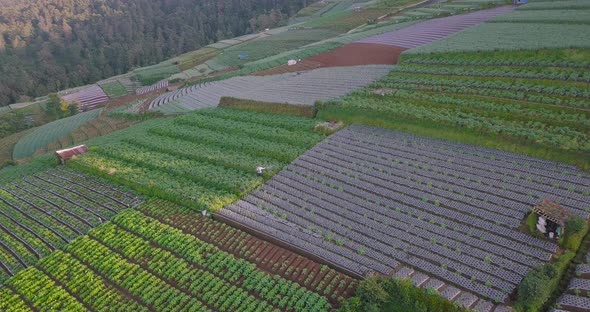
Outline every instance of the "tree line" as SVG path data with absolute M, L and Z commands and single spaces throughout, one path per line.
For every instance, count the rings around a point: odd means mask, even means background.
M 280 24 L 304 6 L 306 0 L 18 0 L 0 0 L 0 106 L 24 101 L 56 91 L 87 84 L 112 76 L 128 72 L 134 68 L 153 64 L 182 53 L 196 49 L 219 40 L 241 35 Z

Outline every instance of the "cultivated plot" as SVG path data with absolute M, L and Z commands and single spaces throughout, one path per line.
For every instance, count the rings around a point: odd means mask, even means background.
M 256 176 L 256 167 L 261 166 L 267 168 L 265 175 L 272 175 L 322 139 L 323 135 L 311 132 L 316 120 L 297 117 L 254 113 L 228 109 L 205 109 L 194 113 L 172 118 L 151 120 L 90 142 L 91 152 L 73 161 L 72 165 L 78 165 L 91 172 L 125 184 L 149 195 L 155 195 L 202 210 L 215 210 L 236 200 L 241 196 L 263 183 L 264 178 Z
M 117 189 L 94 178 L 64 169 L 54 169 L 0 187 L 0 283 L 24 268 L 30 267 L 42 258 L 93 228 L 105 222 L 122 210 L 137 205 L 140 200 L 133 194 Z
M 414 48 L 429 44 L 484 22 L 492 17 L 511 11 L 512 7 L 506 6 L 497 8 L 470 13 L 447 17 L 434 19 L 418 23 L 402 29 L 391 32 L 378 35 L 360 40 L 361 43 L 371 43 L 389 45 L 404 48 Z
M 191 218 L 184 218 L 183 223 L 192 223 L 198 227 L 188 228 L 181 224 L 180 229 L 175 227 L 174 217 L 191 211 L 160 200 L 151 200 L 133 210 L 127 210 L 118 214 L 110 222 L 98 227 L 42 260 L 34 267 L 20 273 L 6 283 L 7 287 L 0 288 L 0 308 L 4 302 L 10 302 L 11 306 L 27 308 L 72 311 L 96 310 L 141 311 L 330 311 L 337 306 L 339 298 L 354 292 L 357 282 L 349 277 L 277 247 L 248 236 L 238 230 L 220 224 L 208 218 L 189 213 Z M 200 239 L 204 237 L 218 236 L 229 238 L 224 241 L 217 239 Z M 307 272 L 296 265 L 302 262 L 309 264 Z M 256 254 L 256 262 L 249 262 L 249 254 Z
M 221 216 L 291 244 L 359 274 L 376 273 L 405 276 L 413 270 L 422 272 L 419 286 L 429 279 L 447 282 L 452 288 L 441 289 L 441 293 L 449 298 L 457 298 L 458 288 L 495 302 L 504 302 L 531 268 L 550 260 L 558 248 L 557 244 L 532 237 L 518 230 L 526 213 L 543 199 L 552 199 L 583 218 L 589 217 L 590 199 L 590 176 L 566 165 L 494 150 L 418 137 L 371 127 L 352 126 L 330 137 L 304 154 L 260 188 L 242 200 L 217 212 Z M 472 296 L 461 299 L 467 307 L 476 303 Z
M 325 101 L 341 97 L 370 84 L 386 75 L 393 67 L 389 65 L 367 65 L 360 66 L 321 68 L 309 71 L 276 75 L 235 77 L 225 80 L 204 83 L 164 94 L 153 100 L 149 106 L 149 110 L 166 110 L 166 106 L 177 106 L 179 111 L 185 111 L 217 106 L 221 97 L 226 96 L 266 102 L 285 103 L 305 105 L 313 105 L 317 100 Z

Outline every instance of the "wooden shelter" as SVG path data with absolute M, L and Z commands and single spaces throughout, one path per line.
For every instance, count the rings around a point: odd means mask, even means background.
M 538 221 L 536 228 L 542 233 L 546 235 L 551 239 L 556 239 L 563 235 L 565 228 L 565 223 L 573 216 L 570 210 L 548 199 L 544 199 L 541 203 L 532 208 L 533 213 L 536 213 L 538 217 Z
M 549 220 L 563 227 L 565 224 L 565 222 L 573 216 L 569 209 L 565 208 L 554 202 L 548 199 L 544 199 L 541 203 L 532 208 L 537 215 L 545 217 L 545 219 Z
M 59 150 L 55 152 L 56 156 L 58 159 L 59 163 L 63 165 L 66 161 L 71 159 L 76 156 L 84 154 L 88 152 L 88 147 L 85 145 L 81 145 L 77 146 L 66 149 Z

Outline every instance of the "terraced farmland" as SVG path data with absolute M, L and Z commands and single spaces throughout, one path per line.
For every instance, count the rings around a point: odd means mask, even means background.
M 172 112 L 193 110 L 208 107 L 217 106 L 221 97 L 226 96 L 268 102 L 312 105 L 319 100 L 324 101 L 344 96 L 377 80 L 384 76 L 391 70 L 392 66 L 388 65 L 367 65 L 362 66 L 322 68 L 300 73 L 290 73 L 277 75 L 237 77 L 225 80 L 210 82 L 193 86 L 164 94 L 153 100 L 149 106 L 150 110 L 161 110 L 165 112 Z
M 13 306 L 40 307 L 72 311 L 82 310 L 155 311 L 329 311 L 338 304 L 338 298 L 354 291 L 356 281 L 307 259 L 297 256 L 204 217 L 191 216 L 192 222 L 215 232 L 202 235 L 234 235 L 238 238 L 223 245 L 219 240 L 209 243 L 185 228 L 181 230 L 151 217 L 150 213 L 162 216 L 173 216 L 184 209 L 161 201 L 150 201 L 140 207 L 141 211 L 127 210 L 114 217 L 112 221 L 97 228 L 66 246 L 64 251 L 58 251 L 40 261 L 36 267 L 22 272 L 8 282 L 6 290 L 0 293 L 0 302 L 11 302 Z M 273 266 L 263 267 L 246 260 L 251 252 L 259 256 L 266 254 L 258 252 L 260 245 L 270 252 L 256 263 L 269 263 Z M 287 265 L 292 269 L 291 261 L 306 262 L 307 271 L 284 270 Z M 60 299 L 48 302 L 47 297 Z M 229 247 L 235 255 L 224 250 Z
M 38 260 L 63 246 L 89 230 L 107 221 L 123 209 L 135 206 L 140 202 L 137 196 L 110 186 L 94 178 L 64 169 L 46 171 L 0 187 L 0 284 L 19 271 L 35 264 Z
M 169 85 L 169 81 L 167 80 L 161 80 L 149 86 L 141 87 L 135 90 L 136 95 L 142 95 L 151 92 L 161 89 L 165 88 Z
M 257 166 L 269 167 L 267 174 L 272 175 L 324 137 L 311 131 L 317 121 L 303 118 L 252 113 L 228 109 L 209 109 L 175 118 L 151 120 L 88 143 L 94 148 L 90 153 L 76 159 L 73 163 L 89 171 L 126 184 L 150 195 L 156 195 L 198 209 L 216 210 L 236 200 L 242 195 L 255 188 L 265 180 L 256 176 L 255 170 Z
M 93 109 L 107 102 L 109 98 L 101 88 L 97 85 L 93 85 L 91 86 L 85 87 L 63 96 L 62 97 L 64 101 L 71 102 L 75 102 L 80 103 L 80 110 L 84 111 L 88 111 Z
M 359 43 L 371 43 L 389 45 L 404 48 L 414 48 L 429 44 L 464 30 L 475 25 L 477 25 L 493 17 L 511 11 L 512 7 L 507 6 L 502 7 L 453 16 L 434 19 L 418 23 L 402 29 L 391 32 L 378 35 L 360 40 Z
M 590 115 L 586 110 L 590 102 L 590 72 L 587 67 L 587 51 L 579 49 L 563 50 L 462 53 L 412 54 L 402 54 L 400 62 L 387 77 L 365 90 L 339 100 L 335 105 L 320 112 L 320 116 L 325 119 L 343 119 L 352 122 L 368 122 L 375 125 L 469 142 L 507 150 L 571 163 L 589 169 L 590 138 L 588 134 Z
M 78 128 L 88 123 L 92 120 L 98 118 L 101 109 L 96 110 L 80 113 L 76 115 L 62 119 L 57 120 L 39 127 L 23 137 L 15 144 L 13 152 L 13 159 L 21 159 L 33 156 L 36 151 L 41 148 L 45 148 L 50 144 L 68 135 Z
M 409 53 L 434 53 L 458 51 L 469 52 L 507 50 L 506 51 L 520 50 L 547 49 L 590 48 L 590 7 L 586 1 L 566 1 L 544 2 L 531 1 L 531 3 L 521 6 L 516 10 L 507 14 L 499 16 L 481 25 L 469 29 L 450 37 L 443 41 L 439 41 L 431 45 L 421 47 Z
M 103 90 L 109 97 L 110 98 L 115 98 L 127 95 L 127 90 L 125 86 L 120 82 L 117 80 L 113 80 L 98 85 L 100 85 L 100 86 Z
M 362 275 L 374 272 L 404 276 L 414 271 L 427 275 L 418 285 L 430 278 L 447 283 L 453 287 L 440 293 L 459 300 L 457 288 L 497 303 L 504 303 L 530 269 L 550 260 L 559 247 L 555 244 L 521 233 L 518 228 L 527 212 L 544 198 L 552 199 L 581 217 L 588 218 L 590 203 L 590 176 L 570 166 L 514 154 L 420 137 L 364 126 L 352 126 L 330 137 L 303 155 L 249 196 L 217 212 L 219 216 L 291 244 Z M 475 300 L 466 300 L 466 306 L 476 304 Z

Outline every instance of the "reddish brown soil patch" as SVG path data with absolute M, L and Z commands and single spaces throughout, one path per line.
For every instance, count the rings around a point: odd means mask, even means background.
M 284 65 L 270 69 L 258 72 L 254 74 L 260 76 L 302 71 L 323 67 L 329 67 L 352 66 L 378 64 L 390 64 L 392 65 L 397 63 L 400 55 L 405 49 L 403 48 L 371 43 L 352 43 L 328 52 L 319 54 L 303 60 L 297 64 L 292 66 Z
M 281 247 L 220 222 L 207 218 L 196 217 L 190 214 L 177 213 L 165 216 L 150 215 L 163 222 L 173 226 L 202 240 L 215 245 L 219 248 L 236 256 L 256 264 L 258 268 L 274 275 L 279 275 L 326 296 L 334 306 L 338 306 L 339 297 L 347 298 L 353 295 L 358 285 L 358 281 L 344 274 L 338 272 L 300 255 Z M 149 211 L 142 211 L 150 216 Z M 325 290 L 329 284 L 330 288 Z

